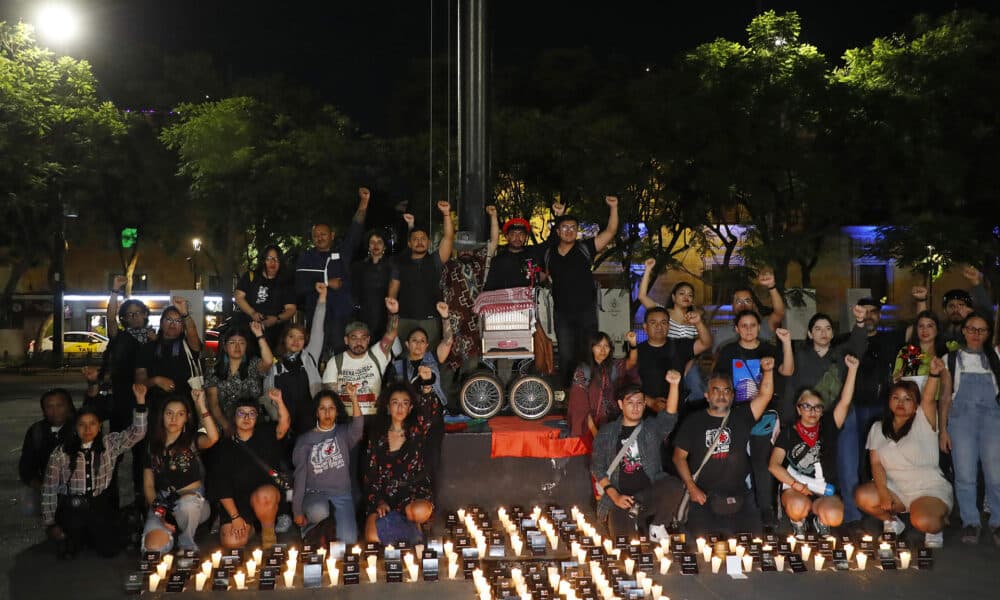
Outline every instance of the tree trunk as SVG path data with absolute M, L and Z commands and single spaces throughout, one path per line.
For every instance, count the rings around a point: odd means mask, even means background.
M 138 259 L 138 251 L 134 249 L 130 259 L 127 264 L 125 270 L 126 283 L 125 292 L 125 297 L 131 297 L 133 288 L 133 277 Z
M 20 259 L 13 263 L 10 274 L 2 292 L 0 292 L 0 327 L 8 327 L 13 323 L 12 306 L 12 297 L 20 280 L 28 269 L 28 261 L 24 259 Z

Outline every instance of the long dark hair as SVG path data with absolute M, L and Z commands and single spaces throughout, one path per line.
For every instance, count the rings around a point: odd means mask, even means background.
M 91 406 L 84 405 L 76 413 L 73 422 L 73 430 L 70 436 L 62 445 L 62 450 L 70 459 L 74 461 L 70 468 L 71 473 L 75 471 L 76 465 L 75 460 L 77 459 L 82 448 L 82 440 L 79 435 L 76 425 L 80 418 L 89 415 L 94 416 L 100 425 L 102 420 L 97 410 Z M 92 444 L 91 448 L 94 454 L 94 463 L 99 464 L 100 457 L 104 450 L 103 437 L 103 430 L 99 427 L 98 433 Z
M 929 310 L 925 310 L 917 314 L 913 321 L 912 331 L 906 343 L 920 348 L 920 342 L 918 334 L 918 326 L 920 319 L 928 319 L 934 322 L 937 333 L 934 340 L 934 355 L 937 357 L 942 357 L 946 355 L 948 351 L 944 337 L 941 330 L 940 320 L 934 312 Z
M 969 321 L 974 318 L 982 319 L 986 323 L 988 331 L 984 340 L 983 349 L 987 359 L 989 367 L 993 374 L 997 384 L 1000 385 L 1000 359 L 993 345 L 993 325 L 989 318 L 978 312 L 971 313 L 963 320 L 961 325 L 963 332 Z M 963 334 L 963 347 L 964 345 L 964 332 Z
M 229 357 L 225 350 L 226 346 L 231 338 L 238 336 L 243 337 L 247 342 L 247 349 L 242 359 L 238 368 L 238 374 L 240 379 L 245 379 L 248 377 L 249 369 L 248 365 L 249 359 L 252 355 L 252 350 L 250 342 L 254 337 L 250 331 L 241 326 L 239 327 L 230 327 L 223 333 L 219 340 L 219 344 L 220 348 L 219 357 L 214 367 L 214 372 L 220 381 L 228 379 L 230 375 L 229 366 Z
M 198 435 L 198 425 L 196 411 L 192 401 L 182 394 L 172 393 L 166 397 L 158 414 L 148 434 L 148 449 L 150 456 L 155 457 L 170 453 L 174 447 L 181 448 L 187 448 L 193 445 Z M 164 412 L 170 403 L 181 403 L 187 411 L 187 421 L 180 435 L 169 447 L 166 443 L 166 431 L 164 425 Z
M 587 339 L 587 353 L 586 358 L 580 365 L 590 369 L 590 380 L 588 385 L 593 386 L 595 381 L 601 381 L 597 375 L 599 370 L 607 370 L 613 362 L 613 356 L 614 347 L 610 336 L 604 332 L 599 331 L 589 335 Z M 595 360 L 593 354 L 593 347 L 602 341 L 606 341 L 611 351 L 604 363 L 598 364 Z
M 180 344 L 185 343 L 185 334 L 183 330 L 177 339 L 168 341 L 163 339 L 163 328 L 162 320 L 166 318 L 168 313 L 175 313 L 177 318 L 181 318 L 180 310 L 176 307 L 172 305 L 163 309 L 161 316 L 161 325 L 156 338 L 157 344 L 155 348 L 155 354 L 156 358 L 162 358 L 166 345 L 169 343 L 171 347 L 170 354 L 178 357 L 181 353 L 181 348 Z
M 694 286 L 692 284 L 685 281 L 682 281 L 675 284 L 672 289 L 665 303 L 665 307 L 668 309 L 674 308 L 675 304 L 673 299 L 673 295 L 679 290 L 684 287 L 690 288 L 692 292 L 692 296 L 694 296 L 695 290 Z
M 325 398 L 330 398 L 334 403 L 336 411 L 335 423 L 338 424 L 346 423 L 349 418 L 344 404 L 339 395 L 331 390 L 324 389 L 316 393 L 312 399 L 310 413 L 317 417 L 318 410 L 320 402 Z
M 881 426 L 883 435 L 888 439 L 898 442 L 910 432 L 916 413 L 897 431 L 893 425 L 894 417 L 891 407 L 892 402 L 891 398 L 895 390 L 901 390 L 910 395 L 916 405 L 917 410 L 921 410 L 920 404 L 921 394 L 918 385 L 911 381 L 899 381 L 890 386 L 888 393 L 889 399 L 885 406 Z
M 413 386 L 407 382 L 393 382 L 382 389 L 376 404 L 376 416 L 374 430 L 375 437 L 380 437 L 388 432 L 391 422 L 391 417 L 389 413 L 389 401 L 392 395 L 397 392 L 402 392 L 408 394 L 411 404 L 411 410 L 404 422 L 404 430 L 408 430 L 417 423 L 417 413 L 414 409 L 417 402 L 418 395 Z
M 266 258 L 269 251 L 273 250 L 276 252 L 278 260 L 278 270 L 274 279 L 283 279 L 283 260 L 284 256 L 282 250 L 278 245 L 272 243 L 265 246 L 258 255 L 258 263 L 255 271 L 258 276 L 265 277 L 265 268 Z
M 273 353 L 276 361 L 281 360 L 279 359 L 289 353 L 285 344 L 285 339 L 292 330 L 298 330 L 302 332 L 305 338 L 306 345 L 308 345 L 309 339 L 309 333 L 304 325 L 288 322 L 282 330 L 275 349 Z

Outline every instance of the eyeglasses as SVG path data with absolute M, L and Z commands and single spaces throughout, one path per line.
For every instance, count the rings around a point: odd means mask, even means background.
M 183 319 L 167 318 L 162 319 L 165 323 L 178 325 L 183 324 Z
M 249 419 L 256 419 L 258 415 L 257 411 L 251 410 L 239 410 L 235 413 L 238 418 Z
M 989 329 L 985 328 L 965 327 L 965 331 L 968 333 L 978 335 L 985 335 L 989 333 Z
M 561 224 L 558 229 L 561 231 L 574 231 L 578 230 L 578 225 L 572 224 Z
M 745 298 L 743 299 L 738 299 L 734 300 L 733 304 L 736 305 L 749 305 L 753 304 L 753 299 L 751 298 Z
M 264 259 L 266 263 L 267 262 L 279 262 L 279 260 L 277 257 L 273 257 L 269 256 Z
M 820 404 L 810 404 L 804 403 L 797 406 L 805 412 L 823 413 L 824 409 L 824 405 Z

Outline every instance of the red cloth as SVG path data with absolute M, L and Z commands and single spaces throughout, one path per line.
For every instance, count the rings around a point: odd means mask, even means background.
M 545 425 L 543 421 L 527 421 L 515 416 L 503 416 L 490 419 L 488 423 L 492 431 L 491 458 L 512 457 L 547 458 L 558 458 L 591 454 L 591 448 L 586 439 L 575 437 L 559 438 L 561 429 Z
M 511 288 L 482 292 L 476 297 L 473 309 L 475 313 L 481 313 L 484 309 L 491 308 L 489 305 L 509 305 L 513 308 L 506 308 L 503 310 L 518 310 L 526 304 L 530 307 L 534 305 L 534 298 L 532 288 L 528 287 L 520 287 L 518 288 Z

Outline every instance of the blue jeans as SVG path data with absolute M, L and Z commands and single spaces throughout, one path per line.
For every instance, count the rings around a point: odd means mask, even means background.
M 963 372 L 949 412 L 947 428 L 952 444 L 951 453 L 955 476 L 954 488 L 963 525 L 978 527 L 980 523 L 980 514 L 976 504 L 977 474 L 980 463 L 983 471 L 985 496 L 992 509 L 989 523 L 991 528 L 1000 527 L 1000 455 L 1000 407 L 996 400 L 991 374 Z
M 837 459 L 839 487 L 844 505 L 844 522 L 859 521 L 862 516 L 854 500 L 854 491 L 859 483 L 861 467 L 867 460 L 865 447 L 870 426 L 883 414 L 883 405 L 878 404 L 869 406 L 859 405 L 852 405 L 839 435 L 838 442 Z
M 197 492 L 183 495 L 169 508 L 177 523 L 176 533 L 172 533 L 165 527 L 163 520 L 154 513 L 152 509 L 148 511 L 142 536 L 143 551 L 158 551 L 162 553 L 169 552 L 174 544 L 176 534 L 176 548 L 184 550 L 192 549 L 196 551 L 198 547 L 193 538 L 195 532 L 198 526 L 209 518 L 211 508 L 204 496 L 204 489 L 200 488 Z M 171 540 L 162 548 L 149 548 L 145 546 L 146 535 L 155 530 L 164 530 Z M 160 500 L 164 499 L 169 495 L 165 492 L 157 492 Z
M 302 505 L 307 524 L 303 530 L 303 535 L 318 523 L 330 516 L 330 506 L 333 505 L 337 536 L 338 539 L 348 545 L 356 543 L 358 536 L 357 518 L 355 514 L 353 498 L 350 494 L 340 495 L 330 494 L 319 491 L 309 490 L 304 496 Z

